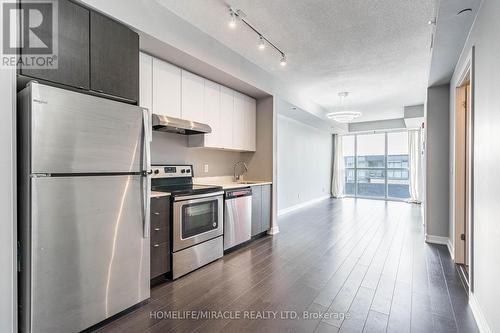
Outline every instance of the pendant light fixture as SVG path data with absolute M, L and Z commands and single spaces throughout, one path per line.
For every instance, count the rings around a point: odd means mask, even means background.
M 362 113 L 357 111 L 348 111 L 344 104 L 344 100 L 348 97 L 349 92 L 340 92 L 338 94 L 340 101 L 340 107 L 341 111 L 339 111 L 326 114 L 328 118 L 341 123 L 347 123 L 351 122 L 362 115 Z
M 246 20 L 246 14 L 242 10 L 229 7 L 229 12 L 230 16 L 228 24 L 229 28 L 234 29 L 237 27 L 237 23 L 239 19 L 243 23 L 254 32 L 258 35 L 258 49 L 262 51 L 269 45 L 273 48 L 279 53 L 280 57 L 280 63 L 281 67 L 285 67 L 287 64 L 287 59 L 285 53 L 282 51 L 275 45 Z

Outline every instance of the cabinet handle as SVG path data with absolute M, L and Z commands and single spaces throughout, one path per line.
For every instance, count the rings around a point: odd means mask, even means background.
M 154 244 L 153 247 L 155 247 L 155 248 L 160 246 L 158 245 L 160 244 Z
M 160 231 L 162 229 L 158 228 L 154 228 L 155 231 Z
M 159 215 L 161 214 L 158 212 L 154 212 L 153 214 L 158 216 Z

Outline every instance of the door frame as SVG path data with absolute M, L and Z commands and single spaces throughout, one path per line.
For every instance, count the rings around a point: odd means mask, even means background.
M 473 47 L 460 72 L 459 79 L 455 87 L 454 129 L 453 164 L 453 181 L 454 185 L 453 200 L 452 219 L 454 230 L 453 241 L 454 262 L 457 264 L 465 264 L 466 252 L 469 260 L 468 282 L 471 293 L 473 290 L 473 273 L 474 261 L 473 257 L 474 239 L 474 121 L 474 59 L 475 49 Z M 467 110 L 466 114 L 462 113 L 463 108 L 462 104 L 464 96 L 466 92 Z M 468 228 L 468 242 L 461 241 L 461 234 L 465 233 Z M 469 88 L 467 92 L 467 84 Z

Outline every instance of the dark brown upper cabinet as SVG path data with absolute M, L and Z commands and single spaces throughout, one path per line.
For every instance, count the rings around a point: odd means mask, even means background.
M 138 34 L 123 25 L 95 12 L 90 12 L 90 88 L 95 91 L 124 98 L 133 101 L 138 101 L 139 89 L 139 39 Z
M 89 10 L 69 1 L 58 1 L 58 50 L 57 54 L 58 60 L 58 64 L 57 69 L 32 69 L 28 67 L 20 67 L 20 74 L 82 89 L 90 89 L 89 66 Z M 21 54 L 25 54 L 22 49 Z

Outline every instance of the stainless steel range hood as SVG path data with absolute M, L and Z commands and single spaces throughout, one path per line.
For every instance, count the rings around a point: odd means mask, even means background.
M 210 133 L 212 132 L 210 125 L 205 124 L 181 119 L 168 116 L 153 114 L 152 123 L 153 130 L 158 131 L 169 132 L 187 135 Z

